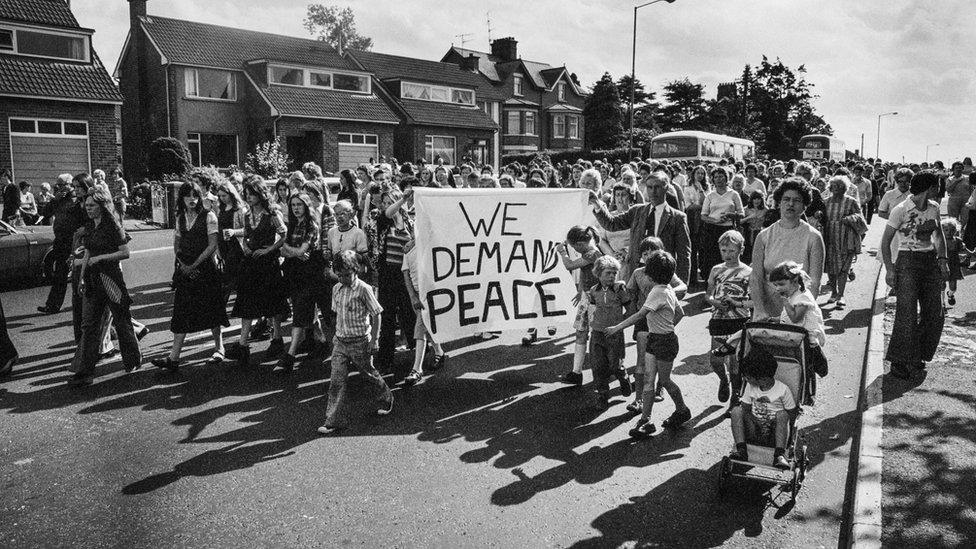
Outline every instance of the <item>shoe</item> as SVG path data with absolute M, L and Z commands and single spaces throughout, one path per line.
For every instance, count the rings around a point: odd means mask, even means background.
M 234 359 L 237 361 L 239 367 L 248 367 L 249 365 L 250 350 L 249 346 L 242 346 L 238 344 L 235 348 L 231 350 L 237 349 Z M 231 356 L 229 352 L 227 356 Z
M 287 373 L 291 373 L 294 369 L 294 365 L 296 361 L 295 357 L 291 355 L 286 353 L 278 361 L 276 366 L 282 369 Z
M 637 422 L 635 427 L 629 430 L 629 436 L 636 439 L 642 439 L 650 437 L 650 436 L 657 431 L 655 425 L 647 420 L 642 419 Z
M 324 435 L 332 435 L 340 432 L 346 428 L 340 427 L 336 427 L 324 425 L 317 428 L 317 432 L 318 432 Z
M 557 332 L 557 328 L 552 326 L 551 326 L 547 328 L 547 332 L 550 337 L 551 337 L 555 336 Z
M 0 377 L 2 377 L 12 374 L 13 367 L 19 358 L 19 354 L 15 352 L 12 356 L 3 360 L 0 364 Z
M 119 354 L 119 349 L 115 348 L 110 349 L 110 350 L 100 354 L 99 359 L 104 360 L 110 359 L 115 356 Z
M 310 337 L 306 337 L 301 343 L 298 348 L 296 353 L 303 354 L 311 354 L 314 350 L 316 346 L 316 342 L 314 338 Z
M 773 465 L 777 468 L 781 469 L 786 470 L 790 469 L 791 465 L 790 464 L 783 455 L 779 455 L 774 458 Z
M 414 386 L 418 382 L 422 379 L 422 374 L 416 370 L 412 370 L 404 379 L 404 385 L 408 387 Z
M 500 332 L 485 332 L 481 334 L 481 339 L 484 340 L 490 340 L 494 339 L 498 337 Z
M 630 412 L 639 414 L 642 410 L 642 403 L 640 400 L 636 400 L 627 405 L 626 409 Z
M 843 309 L 846 307 L 846 303 L 845 299 L 842 297 L 837 299 L 836 304 L 836 308 L 839 309 Z
M 442 369 L 444 366 L 448 357 L 446 353 L 439 355 L 435 355 L 430 368 L 431 371 L 436 371 Z
M 285 349 L 283 339 L 281 338 L 275 338 L 271 340 L 271 341 L 267 350 L 267 356 L 275 357 L 283 353 Z
M 74 388 L 81 387 L 89 386 L 93 383 L 94 377 L 95 377 L 93 373 L 88 373 L 78 372 L 68 380 L 67 385 Z
M 536 329 L 530 329 L 526 335 L 522 337 L 521 344 L 524 346 L 529 346 L 537 340 L 538 335 Z
M 670 429 L 674 429 L 678 428 L 691 419 L 691 414 L 689 408 L 685 408 L 682 410 L 677 410 L 662 423 L 662 427 Z
M 731 392 L 728 380 L 720 380 L 720 385 L 718 391 L 718 398 L 719 402 L 724 403 L 729 401 Z
M 853 270 L 851 270 L 850 272 L 849 270 L 848 279 L 850 281 L 854 281 L 856 277 L 856 276 Z
M 132 366 L 126 365 L 124 364 L 123 368 L 126 373 L 131 373 L 139 369 L 143 366 L 141 358 L 140 360 L 136 365 Z
M 394 399 L 391 393 L 390 400 L 386 402 L 382 403 L 377 411 L 377 415 L 383 416 L 388 415 L 392 412 L 393 409 Z
M 831 294 L 827 301 L 827 304 L 832 304 L 836 303 L 837 299 L 837 297 L 833 294 Z
M 252 340 L 262 340 L 270 337 L 271 331 L 270 323 L 266 319 L 262 318 L 257 321 L 253 326 L 249 335 Z
M 956 299 L 954 293 L 955 292 L 948 292 L 947 295 L 947 301 L 950 306 L 955 306 L 956 304 Z
M 733 450 L 728 457 L 731 459 L 741 461 L 748 461 L 748 452 L 741 452 L 737 450 Z
M 207 362 L 210 365 L 214 365 L 222 363 L 225 358 L 225 356 L 223 352 L 219 350 L 215 351 Z
M 620 391 L 622 396 L 627 397 L 631 395 L 632 391 L 632 385 L 630 380 L 628 376 L 624 370 L 618 370 L 615 376 L 618 381 L 620 385 Z
M 903 380 L 910 380 L 912 374 L 909 366 L 901 363 L 892 363 L 891 365 L 890 374 L 894 377 Z
M 663 388 L 661 387 L 657 387 L 655 391 L 654 402 L 663 402 L 664 400 Z
M 140 331 L 136 333 L 137 341 L 140 341 L 149 334 L 150 330 L 147 326 L 143 326 L 143 328 L 139 330 Z
M 46 306 L 41 306 L 37 307 L 37 311 L 43 314 L 55 314 L 57 313 L 61 310 L 58 308 L 49 307 L 45 305 Z
M 570 371 L 564 374 L 560 379 L 563 383 L 573 385 L 581 386 L 583 381 L 582 373 L 578 373 Z
M 151 363 L 158 368 L 166 370 L 174 373 L 179 371 L 179 363 L 170 359 L 168 356 L 164 358 L 156 359 L 151 360 Z
M 723 342 L 720 346 L 715 349 L 711 351 L 712 355 L 716 357 L 723 357 L 732 355 L 736 353 L 736 348 L 727 342 Z

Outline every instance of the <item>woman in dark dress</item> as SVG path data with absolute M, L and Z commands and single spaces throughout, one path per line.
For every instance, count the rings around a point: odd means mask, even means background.
M 243 257 L 243 249 L 244 225 L 247 212 L 247 207 L 236 188 L 232 183 L 225 181 L 217 185 L 216 194 L 218 198 L 219 209 L 217 214 L 219 234 L 218 251 L 222 266 L 223 289 L 226 303 L 231 292 L 236 290 L 237 282 Z
M 356 177 L 350 170 L 344 169 L 339 173 L 340 188 L 335 201 L 344 200 L 349 201 L 356 209 L 356 216 L 358 219 L 360 213 L 358 209 L 360 205 L 361 199 L 360 194 L 356 186 Z
M 95 377 L 94 370 L 101 353 L 101 320 L 106 308 L 112 312 L 112 321 L 117 333 L 125 371 L 130 372 L 141 366 L 142 358 L 138 341 L 131 322 L 130 309 L 131 301 L 123 278 L 120 261 L 129 258 L 129 253 L 126 236 L 115 214 L 111 195 L 104 188 L 94 187 L 85 198 L 84 205 L 89 220 L 80 231 L 80 247 L 76 252 L 80 257 L 74 261 L 80 268 L 80 279 L 79 292 L 82 296 L 81 359 L 75 374 L 67 383 L 71 386 L 89 386 Z
M 171 330 L 175 338 L 168 357 L 152 360 L 154 366 L 174 372 L 178 370 L 181 351 L 187 334 L 210 329 L 213 336 L 215 349 L 209 363 L 220 363 L 225 356 L 221 328 L 228 326 L 222 282 L 215 255 L 218 247 L 218 221 L 215 212 L 204 209 L 201 189 L 191 182 L 184 182 L 178 190 L 176 230 L 174 236 L 174 250 L 176 257 L 176 270 L 173 277 L 174 295 Z
M 289 312 L 279 261 L 279 251 L 284 242 L 286 228 L 278 209 L 271 204 L 271 194 L 266 182 L 254 176 L 243 184 L 243 195 L 250 208 L 249 214 L 245 217 L 243 256 L 237 290 L 237 296 L 232 314 L 242 319 L 239 345 L 231 350 L 229 357 L 238 361 L 241 366 L 247 366 L 250 355 L 249 341 L 251 325 L 254 319 L 269 317 L 272 321 L 272 339 L 268 349 L 269 355 L 274 356 L 284 350 L 280 319 Z
M 402 273 L 404 247 L 408 241 L 413 240 L 414 227 L 405 205 L 412 192 L 412 187 L 416 180 L 412 180 L 409 185 L 410 193 L 402 194 L 396 186 L 383 193 L 381 197 L 382 206 L 376 218 L 379 248 L 378 267 L 379 301 L 383 308 L 379 340 L 379 347 L 376 359 L 378 369 L 389 369 L 393 366 L 396 343 L 396 330 L 399 325 L 401 333 L 407 335 L 411 334 L 416 321 L 416 316 Z

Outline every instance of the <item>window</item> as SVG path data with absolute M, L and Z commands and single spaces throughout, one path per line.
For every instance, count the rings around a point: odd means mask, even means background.
M 17 29 L 16 34 L 16 51 L 21 54 L 81 61 L 89 61 L 88 37 L 80 35 L 71 35 L 30 30 Z M 10 31 L 5 31 L 11 36 L 9 47 L 0 46 L 0 49 L 14 50 L 14 45 Z M 0 37 L 0 44 L 4 44 L 4 39 Z
M 444 164 L 455 164 L 455 138 L 443 136 L 426 136 L 425 154 L 426 160 L 431 163 L 435 163 L 435 161 L 438 156 L 442 159 Z
M 212 165 L 220 167 L 225 167 L 238 164 L 237 135 L 191 133 L 187 133 L 187 140 L 188 147 L 191 154 L 191 161 L 194 166 L 203 166 Z
M 57 121 L 38 121 L 37 125 L 38 129 L 38 133 L 43 134 L 59 135 L 63 133 L 62 123 Z
M 10 132 L 21 134 L 36 134 L 50 137 L 51 136 L 74 138 L 80 137 L 83 138 L 88 135 L 88 127 L 86 122 L 78 121 L 24 119 L 10 118 Z
M 310 85 L 314 86 L 327 87 L 327 88 L 332 86 L 332 76 L 330 73 L 314 72 L 310 72 Z
M 579 116 L 568 116 L 568 132 L 567 137 L 571 139 L 579 139 Z
M 553 137 L 564 137 L 566 134 L 566 115 L 555 115 L 553 125 Z
M 272 83 L 302 86 L 304 85 L 304 71 L 301 69 L 281 67 L 271 67 L 271 81 Z
M 527 135 L 536 135 L 535 124 L 535 113 L 531 112 L 525 112 L 525 118 L 524 122 L 523 133 Z
M 361 134 L 339 133 L 337 140 L 338 143 L 346 144 L 361 145 L 374 146 L 378 144 L 378 137 L 374 134 Z
M 13 51 L 13 31 L 8 29 L 0 29 L 0 50 Z
M 469 90 L 452 89 L 452 95 L 451 99 L 453 103 L 463 104 L 470 105 L 474 104 L 474 92 Z
M 519 96 L 523 96 L 523 79 L 521 75 L 515 74 L 513 78 L 514 95 Z
M 185 73 L 185 93 L 187 97 L 232 101 L 236 101 L 236 80 L 234 74 L 228 71 L 206 69 L 186 68 Z
M 370 92 L 369 81 L 369 77 L 360 75 L 333 73 L 333 88 L 337 90 L 361 92 L 366 93 Z
M 36 133 L 36 122 L 32 120 L 10 119 L 10 131 L 16 133 Z
M 425 100 L 439 102 L 452 103 L 475 106 L 475 94 L 473 90 L 460 89 L 409 82 L 401 82 L 401 98 Z
M 561 82 L 557 85 L 557 99 L 560 103 L 565 101 L 565 95 L 566 87 L 565 83 Z
M 507 114 L 507 133 L 511 135 L 516 135 L 521 134 L 520 121 L 520 111 L 509 111 Z

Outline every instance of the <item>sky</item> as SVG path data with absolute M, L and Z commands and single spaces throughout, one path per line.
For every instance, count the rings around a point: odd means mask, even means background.
M 706 96 L 714 99 L 717 83 L 733 81 L 747 64 L 758 65 L 764 55 L 780 59 L 792 69 L 804 64 L 817 97 L 813 104 L 850 150 L 860 149 L 863 133 L 865 156 L 875 156 L 879 113 L 898 112 L 881 120 L 880 157 L 906 162 L 938 159 L 950 161 L 976 155 L 976 32 L 973 28 L 976 2 L 965 0 L 679 0 L 646 6 L 637 12 L 636 76 L 655 92 L 668 81 L 687 77 L 706 86 Z M 606 71 L 616 78 L 630 72 L 635 2 L 607 0 L 453 0 L 449 2 L 348 0 L 335 3 L 353 8 L 359 32 L 374 39 L 374 51 L 437 60 L 466 33 L 464 47 L 488 51 L 488 17 L 493 38 L 514 36 L 523 59 L 565 66 L 588 88 Z M 148 0 L 148 14 L 296 36 L 308 36 L 301 23 L 309 0 Z M 94 46 L 111 72 L 128 31 L 128 3 L 124 0 L 70 0 L 80 25 L 95 29 Z

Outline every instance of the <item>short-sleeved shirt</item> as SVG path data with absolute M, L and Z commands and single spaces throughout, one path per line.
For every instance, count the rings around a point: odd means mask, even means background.
M 781 313 L 780 318 L 781 323 L 801 326 L 807 330 L 809 335 L 811 344 L 821 347 L 825 344 L 826 340 L 823 316 L 821 310 L 817 304 L 813 295 L 808 289 L 801 292 L 797 292 L 788 298 L 788 303 L 793 306 L 804 305 L 806 309 L 804 316 L 799 322 L 795 323 L 791 321 L 785 307 Z
M 752 270 L 750 266 L 745 265 L 729 268 L 723 263 L 713 268 L 717 271 L 715 277 L 715 286 L 713 298 L 720 299 L 727 297 L 738 299 L 749 299 L 749 286 Z M 733 319 L 751 318 L 752 313 L 751 309 L 744 307 L 737 307 L 727 310 L 721 307 L 714 307 L 712 318 Z
M 604 255 L 601 251 L 597 249 L 586 251 L 581 257 L 587 262 L 579 268 L 579 288 L 584 292 L 598 283 L 598 279 L 592 272 L 595 261 Z
M 752 405 L 752 414 L 760 423 L 767 424 L 775 423 L 775 414 L 780 411 L 789 411 L 796 408 L 796 403 L 791 391 L 784 383 L 775 379 L 773 384 L 768 390 L 764 391 L 759 387 L 748 382 L 745 391 L 740 399 L 740 403 Z
M 894 207 L 891 211 L 887 225 L 894 228 L 899 233 L 899 251 L 927 252 L 935 250 L 935 245 L 932 239 L 932 234 L 940 228 L 939 219 L 939 205 L 931 200 L 927 202 L 925 210 L 918 210 L 915 202 L 910 195 L 906 200 Z
M 668 285 L 656 284 L 649 292 L 643 306 L 647 310 L 646 319 L 649 334 L 665 334 L 674 332 L 675 325 L 674 321 L 676 312 L 679 306 L 675 291 Z
M 639 264 L 632 274 L 630 279 L 627 284 L 627 289 L 635 295 L 639 303 L 644 303 L 650 291 L 656 284 L 646 273 L 644 264 Z
M 879 203 L 878 208 L 878 212 L 887 212 L 890 214 L 894 207 L 910 197 L 910 192 L 908 191 L 902 192 L 896 188 L 888 191 L 884 194 Z
M 605 288 L 599 283 L 590 288 L 588 295 L 590 305 L 594 308 L 590 324 L 591 329 L 600 331 L 620 323 L 625 319 L 624 309 L 631 300 L 631 294 L 627 291 L 626 284 L 621 281 L 616 281 L 610 286 Z
M 350 228 L 344 231 L 335 226 L 328 231 L 327 243 L 329 248 L 334 256 L 344 251 L 354 251 L 358 253 L 365 253 L 368 249 L 368 242 L 367 237 L 363 230 L 353 225 Z
M 371 315 L 380 314 L 383 310 L 368 284 L 357 278 L 350 287 L 338 282 L 334 287 L 332 297 L 332 308 L 336 315 L 336 337 L 347 338 L 369 336 L 371 327 Z
M 739 193 L 730 188 L 724 194 L 720 194 L 716 191 L 709 192 L 705 197 L 702 209 L 702 215 L 709 217 L 717 218 L 726 213 L 744 212 Z M 732 221 L 724 221 L 718 224 L 725 226 L 732 226 Z

